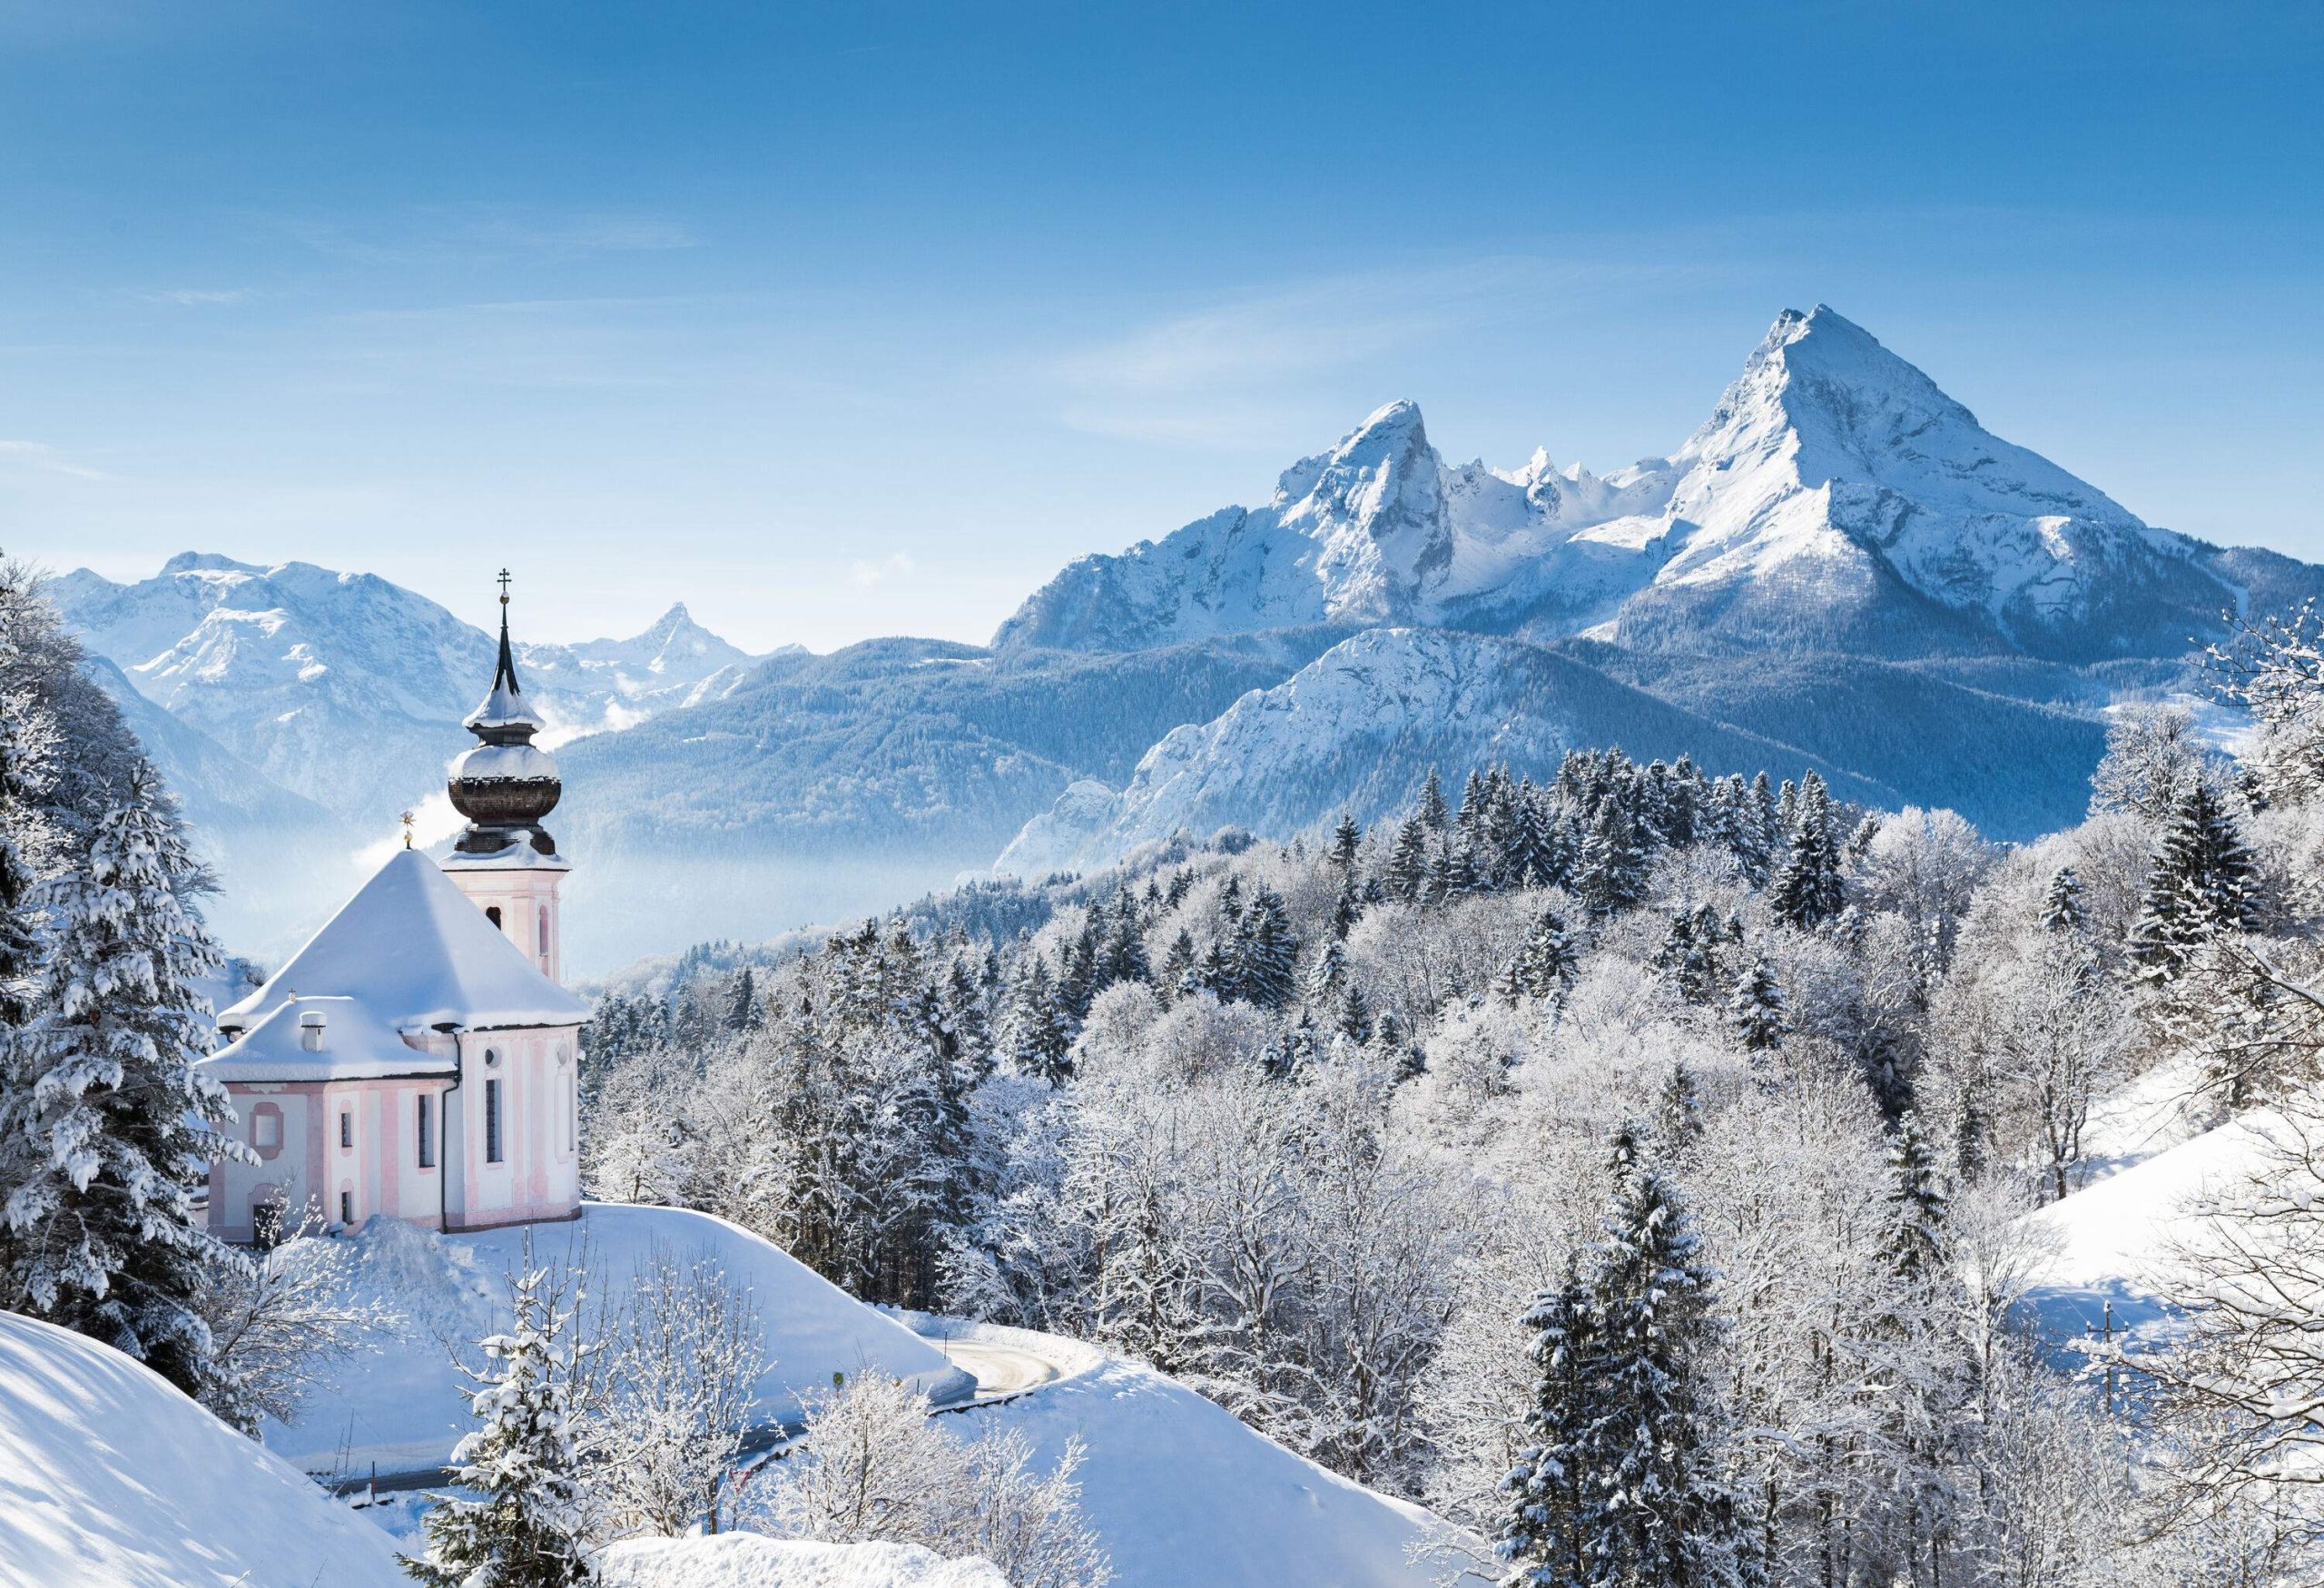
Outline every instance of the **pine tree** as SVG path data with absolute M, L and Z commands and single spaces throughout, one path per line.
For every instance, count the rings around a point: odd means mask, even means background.
M 140 762 L 89 834 L 86 858 L 43 887 L 54 931 L 34 999 L 35 1021 L 19 1032 L 0 1093 L 1 1300 L 8 1307 L 79 1330 L 139 1359 L 192 1395 L 202 1390 L 210 1350 L 209 1332 L 191 1306 L 208 1265 L 241 1261 L 197 1223 L 191 1195 L 214 1159 L 252 1160 L 248 1149 L 221 1132 L 234 1118 L 222 1088 L 193 1068 L 209 1039 L 208 1006 L 194 984 L 222 962 L 191 899 L 206 883 L 172 805 L 151 767 Z
M 1911 1281 L 1925 1280 L 1942 1272 L 1945 1261 L 1944 1228 L 1949 1203 L 1938 1170 L 1935 1150 L 1913 1110 L 1905 1110 L 1887 1139 L 1886 1159 L 1890 1179 L 1889 1200 L 1894 1219 L 1886 1243 L 1890 1266 L 1898 1276 Z
M 547 1270 L 534 1267 L 529 1238 L 512 1285 L 513 1327 L 480 1342 L 487 1366 L 470 1376 L 478 1387 L 466 1392 L 480 1426 L 465 1436 L 452 1453 L 452 1477 L 478 1498 L 440 1495 L 425 1518 L 425 1553 L 405 1563 L 430 1588 L 554 1588 L 588 1582 L 593 1574 L 586 1552 L 579 1458 L 575 1448 L 576 1400 L 586 1369 L 575 1336 L 575 1314 L 549 1285 Z
M 1290 1001 L 1296 989 L 1297 942 L 1287 922 L 1287 911 L 1280 893 L 1263 886 L 1256 893 L 1237 929 L 1234 955 L 1237 995 L 1265 1009 L 1277 1009 Z
M 2250 929 L 2254 921 L 2255 865 L 2234 821 L 2205 781 L 2194 779 L 2181 792 L 2157 845 L 2142 914 L 2131 935 L 2130 952 L 2147 979 L 2162 982 L 2175 976 L 2197 946 L 2224 933 Z
M 1715 1588 L 1736 1581 L 1733 1504 L 1717 1476 L 1712 1452 L 1718 1412 L 1709 1387 L 1718 1327 L 1710 1308 L 1710 1272 L 1700 1263 L 1699 1240 L 1672 1186 L 1644 1155 L 1640 1132 L 1628 1126 L 1617 1130 L 1611 1156 L 1616 1186 L 1603 1225 L 1605 1237 L 1584 1279 L 1597 1336 L 1587 1365 L 1602 1402 L 1588 1434 L 1583 1465 L 1594 1492 L 1585 1503 L 1581 1531 L 1594 1575 L 1583 1581 L 1649 1588 Z
M 1521 998 L 1554 999 L 1562 995 L 1578 963 L 1578 953 L 1561 916 L 1553 910 L 1544 910 L 1497 981 L 1496 989 L 1504 1001 L 1513 1006 Z
M 1069 1076 L 1070 1024 L 1059 1002 L 1045 958 L 1029 948 L 1023 954 L 1004 1019 L 1000 1044 L 1001 1054 L 1016 1072 L 1048 1080 L 1054 1087 Z
M 1709 933 L 1704 932 L 1707 906 L 1699 912 L 1676 912 L 1650 964 L 1669 977 L 1675 991 L 1689 1004 L 1706 1003 L 1715 995 L 1718 969 L 1715 954 L 1717 922 L 1709 921 Z
M 751 966 L 745 965 L 735 977 L 725 1011 L 723 1023 L 729 1032 L 743 1032 L 757 1029 L 762 1021 L 756 997 L 753 973 Z
M 35 981 L 44 951 L 44 912 L 37 885 L 56 847 L 56 833 L 42 802 L 53 782 L 56 729 L 51 716 L 28 692 L 0 688 L 0 1041 L 28 1025 L 34 1009 Z M 0 1081 L 6 1079 L 5 1050 L 0 1050 Z
M 1346 950 L 1341 942 L 1334 940 L 1327 942 L 1309 972 L 1305 987 L 1305 1001 L 1312 1007 L 1327 1008 L 1336 1001 L 1346 977 Z
M 1360 852 L 1363 833 L 1352 814 L 1344 812 L 1334 829 L 1330 855 L 1333 863 L 1344 873 L 1352 873 Z
M 1597 1360 L 1596 1316 L 1571 1259 L 1558 1285 L 1537 1295 L 1521 1321 L 1534 1336 L 1528 1355 L 1538 1370 L 1534 1406 L 1526 1421 L 1528 1442 L 1500 1487 L 1511 1503 L 1511 1514 L 1496 1541 L 1496 1553 L 1513 1568 L 1502 1580 L 1506 1588 L 1581 1588 L 1597 1582 L 1593 1547 L 1603 1505 L 1595 1481 L 1593 1435 L 1610 1408 L 1603 1404 Z
M 1128 981 L 1151 981 L 1152 972 L 1138 924 L 1137 904 L 1127 891 L 1118 895 L 1110 930 L 1101 957 L 1100 980 L 1106 986 Z
M 1181 927 L 1167 950 L 1160 978 L 1160 984 L 1167 996 L 1173 997 L 1198 988 L 1192 981 L 1196 966 L 1196 952 L 1190 932 Z
M 1647 896 L 1648 861 L 1634 827 L 1619 799 L 1608 798 L 1600 804 L 1580 858 L 1576 884 L 1581 899 L 1594 916 L 1608 916 L 1634 907 Z
M 1794 802 L 1786 858 L 1770 887 L 1769 904 L 1779 918 L 1805 931 L 1839 915 L 1843 903 L 1840 855 L 1833 836 L 1831 806 L 1823 781 L 1813 770 L 1805 774 Z
M 1335 939 L 1344 940 L 1362 915 L 1364 904 L 1362 893 L 1354 870 L 1350 868 L 1343 872 L 1340 889 L 1335 899 L 1331 918 L 1332 933 Z
M 1417 804 L 1415 818 L 1427 832 L 1442 834 L 1446 829 L 1451 816 L 1437 770 L 1432 765 L 1427 773 Z
M 2066 864 L 2053 873 L 2045 890 L 2043 904 L 2043 923 L 2047 930 L 2055 932 L 2076 932 L 2082 929 L 2084 920 L 2084 908 L 2082 899 L 2082 885 L 2075 869 Z
M 1368 1000 L 1359 983 L 1350 980 L 1344 988 L 1334 1028 L 1352 1041 L 1361 1044 L 1370 1041 L 1374 1030 Z
M 1425 891 L 1430 871 L 1429 845 L 1426 824 L 1416 815 L 1400 825 L 1385 873 L 1386 887 L 1394 897 L 1409 902 L 1417 902 Z
M 1659 1142 L 1673 1158 L 1683 1158 L 1701 1138 L 1703 1131 L 1699 1090 L 1691 1070 L 1681 1060 L 1676 1060 L 1667 1073 L 1657 1101 L 1655 1133 Z
M 1756 960 L 1738 982 L 1726 1008 L 1728 1023 L 1748 1052 L 1760 1052 L 1778 1047 L 1787 1029 L 1781 990 L 1771 965 L 1763 958 Z

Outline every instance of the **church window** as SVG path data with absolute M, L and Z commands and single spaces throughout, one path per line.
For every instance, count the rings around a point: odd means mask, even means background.
M 281 1120 L 280 1112 L 272 1110 L 262 1110 L 256 1112 L 252 1119 L 252 1146 L 261 1149 L 280 1149 Z
M 539 908 L 537 946 L 541 967 L 545 974 L 550 971 L 550 945 L 548 911 L 545 905 Z
M 353 1143 L 352 1115 L 350 1111 L 341 1110 L 339 1116 L 340 1136 L 340 1144 L 342 1149 L 351 1149 Z
M 342 1189 L 340 1194 L 340 1218 L 341 1223 L 350 1225 L 353 1221 L 353 1209 L 352 1194 L 350 1190 Z
M 500 907 L 497 905 L 486 906 L 485 912 L 488 919 L 495 927 L 498 928 L 502 926 L 502 912 Z
M 433 1135 L 433 1095 L 424 1092 L 418 1095 L 416 1130 L 419 1168 L 428 1169 L 435 1168 L 435 1149 Z
M 486 1161 L 496 1163 L 503 1161 L 500 1082 L 499 1079 L 488 1079 L 485 1081 Z
M 270 1250 L 280 1243 L 282 1221 L 282 1206 L 279 1201 L 269 1200 L 253 1203 L 252 1211 L 252 1242 L 260 1250 Z

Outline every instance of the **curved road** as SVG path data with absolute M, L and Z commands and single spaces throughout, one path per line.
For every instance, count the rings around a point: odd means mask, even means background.
M 950 1339 L 931 1335 L 922 1336 L 976 1380 L 976 1395 L 966 1406 L 1014 1396 L 1061 1377 L 1059 1366 L 1022 1346 L 982 1340 Z

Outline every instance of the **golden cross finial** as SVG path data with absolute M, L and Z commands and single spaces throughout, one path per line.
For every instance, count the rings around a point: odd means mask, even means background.
M 505 567 L 497 574 L 497 581 L 500 587 L 499 601 L 504 607 L 508 604 L 509 597 L 507 590 L 511 578 L 510 571 Z
M 408 850 L 413 847 L 414 814 L 408 809 L 399 814 L 404 846 Z

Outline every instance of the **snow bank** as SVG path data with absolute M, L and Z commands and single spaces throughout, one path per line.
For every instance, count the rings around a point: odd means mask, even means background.
M 878 1543 L 843 1545 L 774 1540 L 747 1532 L 708 1537 L 627 1541 L 612 1546 L 602 1558 L 603 1588 L 1009 1588 L 1002 1573 L 983 1559 L 948 1562 L 919 1546 Z
M 360 1476 L 372 1461 L 385 1473 L 440 1465 L 469 1423 L 454 1354 L 473 1358 L 473 1341 L 502 1325 L 508 1272 L 517 1265 L 529 1229 L 535 1263 L 586 1263 L 592 1291 L 624 1290 L 659 1244 L 684 1264 L 705 1254 L 718 1261 L 732 1282 L 751 1291 L 760 1312 L 768 1361 L 759 1386 L 760 1416 L 769 1424 L 795 1418 L 801 1393 L 829 1386 L 833 1374 L 872 1368 L 911 1381 L 940 1402 L 967 1395 L 971 1384 L 937 1351 L 897 1322 L 857 1302 L 766 1241 L 723 1220 L 682 1209 L 588 1203 L 581 1219 L 440 1238 L 407 1224 L 379 1218 L 353 1238 L 299 1242 L 301 1259 L 331 1264 L 352 1293 L 377 1301 L 402 1320 L 370 1334 L 366 1350 L 333 1366 L 292 1425 L 269 1425 L 268 1447 L 310 1471 L 340 1470 Z
M 1443 1568 L 1407 1558 L 1414 1544 L 1452 1533 L 1448 1525 L 1423 1508 L 1382 1495 L 1326 1471 L 1247 1427 L 1226 1411 L 1145 1365 L 1105 1355 L 1079 1343 L 1026 1331 L 930 1320 L 960 1339 L 990 1341 L 1041 1353 L 1067 1376 L 1010 1400 L 962 1412 L 956 1431 L 968 1438 L 993 1426 L 1022 1429 L 1047 1465 L 1078 1435 L 1088 1447 L 1079 1475 L 1082 1511 L 1111 1555 L 1117 1588 L 1426 1588 Z
M 182 1588 L 232 1584 L 239 1588 L 409 1588 L 389 1539 L 331 1499 L 298 1472 L 223 1425 L 144 1366 L 84 1336 L 12 1314 L 0 1313 L 0 1583 L 80 1588 Z
M 2162 1297 L 2172 1287 L 2173 1238 L 2185 1230 L 2187 1206 L 2207 1189 L 2234 1184 L 2261 1165 L 2276 1117 L 2257 1111 L 2152 1155 L 2028 1217 L 2025 1223 L 2054 1247 L 2038 1261 L 2035 1286 L 2028 1298 L 2046 1332 L 2063 1340 L 2100 1330 L 2110 1302 L 2118 1331 L 2150 1327 L 2167 1316 Z

